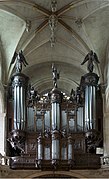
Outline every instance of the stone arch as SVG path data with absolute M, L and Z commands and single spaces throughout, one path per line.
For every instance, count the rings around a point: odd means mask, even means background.
M 77 172 L 73 171 L 54 171 L 56 172 L 52 171 L 38 171 L 33 174 L 27 176 L 24 178 L 42 178 L 40 177 L 45 178 L 43 177 L 47 178 L 51 177 L 52 178 L 66 178 L 64 177 L 69 178 L 79 178 L 83 179 L 81 178 L 87 179 L 87 177 Z

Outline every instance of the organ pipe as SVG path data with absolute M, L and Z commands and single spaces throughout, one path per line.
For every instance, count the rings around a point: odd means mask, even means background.
M 55 130 L 53 131 L 52 132 L 52 160 L 59 160 L 60 157 L 59 152 L 59 142 L 60 144 L 59 137 L 60 139 L 59 131 Z
M 87 128 L 87 130 L 91 129 L 95 129 L 96 127 L 96 87 L 91 85 L 92 86 L 86 86 L 85 93 L 85 125 Z
M 25 92 L 26 94 L 27 82 L 28 80 L 26 79 L 28 79 L 24 74 L 20 73 L 16 73 L 12 78 L 12 82 L 14 94 L 14 130 L 25 130 L 26 118 L 26 96 Z
M 37 155 L 38 160 L 42 160 L 43 158 L 43 149 L 42 142 L 42 138 L 41 134 L 38 138 L 38 157 Z
M 68 138 L 68 160 L 73 160 L 73 146 L 71 145 L 73 145 L 72 141 L 72 137 L 70 135 Z
M 93 73 L 88 73 L 83 76 L 82 77 L 82 85 L 84 89 L 85 93 L 85 131 L 89 130 L 96 129 L 96 92 L 99 78 L 97 74 Z
M 60 141 L 61 135 L 60 130 L 61 112 L 60 104 L 62 100 L 62 95 L 61 91 L 57 88 L 57 79 L 59 79 L 59 73 L 58 75 L 57 70 L 53 65 L 52 67 L 53 71 L 51 72 L 53 72 L 53 76 L 54 86 L 52 90 L 50 96 L 51 94 L 51 102 L 52 110 L 51 108 L 52 116 L 52 127 L 51 131 L 52 145 L 52 165 L 56 167 L 57 164 L 59 159 L 60 159 L 60 154 L 59 150 L 60 146 Z
M 52 164 L 55 164 L 53 163 L 57 161 L 55 160 L 59 160 L 60 156 L 59 150 L 60 144 L 60 135 L 61 135 L 59 131 L 60 129 L 60 123 L 61 117 L 60 115 L 61 111 L 60 106 L 62 94 L 61 93 L 57 88 L 58 87 L 54 87 L 51 92 L 51 100 L 52 110 L 51 108 L 52 112 L 51 110 L 52 114 L 52 128 L 51 132 L 52 142 Z

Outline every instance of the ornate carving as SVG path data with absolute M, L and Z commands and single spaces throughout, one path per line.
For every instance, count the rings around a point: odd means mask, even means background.
M 93 129 L 88 131 L 87 131 L 85 135 L 86 137 L 86 149 L 88 153 L 95 153 L 96 151 L 96 147 L 100 147 L 99 146 L 102 141 L 102 137 L 101 134 L 97 131 Z
M 61 92 L 56 88 L 53 88 L 52 92 L 51 90 L 51 102 L 54 103 L 61 103 L 62 99 L 62 95 L 63 96 Z
M 53 82 L 53 84 L 56 89 L 57 87 L 57 81 L 59 78 L 59 73 L 53 63 L 52 68 L 52 72 L 53 78 L 52 76 Z
M 13 76 L 12 77 L 12 86 L 14 89 L 15 85 L 16 87 L 19 86 L 19 87 L 23 86 L 24 88 L 27 87 L 28 77 L 21 73 L 22 74 L 16 74 Z
M 35 104 L 40 98 L 40 97 L 37 91 L 33 89 L 35 88 L 33 86 L 32 88 L 29 84 L 28 95 L 28 106 L 33 107 Z
M 76 106 L 77 104 L 77 106 L 82 104 L 84 99 L 83 91 L 80 87 L 79 85 L 76 89 L 76 90 L 75 92 L 72 88 L 71 92 L 70 97 L 71 95 L 70 99 Z
M 54 67 L 54 63 L 52 66 L 52 70 L 53 78 L 52 76 L 53 82 L 54 87 L 50 93 L 51 99 L 51 103 L 61 103 L 63 95 L 59 89 L 57 87 L 57 81 L 59 78 L 59 72 L 56 71 L 58 70 Z
M 68 144 L 72 144 L 73 142 L 72 136 L 70 135 L 69 134 L 68 140 Z
M 52 166 L 55 171 L 58 167 L 59 165 L 59 160 L 52 160 Z
M 43 140 L 43 138 L 41 134 L 40 134 L 37 139 L 38 139 L 38 143 L 42 144 Z
M 25 28 L 27 32 L 30 32 L 31 26 L 31 21 L 30 20 L 26 20 L 26 28 Z
M 28 144 L 29 151 L 35 151 L 36 149 L 36 141 L 30 141 L 32 142 Z
M 99 79 L 98 75 L 94 73 L 89 73 L 85 74 L 85 75 L 81 77 L 81 86 L 84 87 L 87 85 L 90 86 L 97 86 Z
M 51 9 L 52 13 L 49 17 L 49 21 L 47 22 L 49 22 L 49 26 L 51 31 L 51 36 L 50 40 L 51 44 L 51 47 L 54 47 L 56 40 L 55 32 L 57 25 L 58 21 L 58 17 L 54 14 L 56 12 L 57 8 L 57 1 L 56 0 L 52 0 L 51 5 Z
M 51 5 L 51 7 L 52 13 L 56 12 L 57 8 L 57 1 L 56 0 L 52 0 Z
M 53 130 L 52 133 L 52 139 L 55 140 L 59 140 L 60 136 L 60 132 L 57 130 Z
M 52 137 L 51 136 L 51 134 L 50 129 L 46 129 L 44 133 L 45 133 L 45 137 L 48 138 Z
M 14 130 L 10 133 L 10 137 L 6 140 L 11 144 L 12 147 L 17 153 L 18 154 L 20 155 L 21 153 L 25 153 L 24 148 L 25 136 L 25 132 L 20 130 Z

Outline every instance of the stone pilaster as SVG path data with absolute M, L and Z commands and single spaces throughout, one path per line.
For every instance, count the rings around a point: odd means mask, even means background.
M 103 144 L 104 152 L 104 156 L 109 156 L 109 88 L 107 88 L 103 94 Z
M 6 139 L 6 134 L 5 123 L 5 119 L 6 113 L 0 113 L 0 152 L 4 157 L 6 150 L 5 152 L 6 146 L 5 148 L 6 145 L 6 141 L 5 143 Z

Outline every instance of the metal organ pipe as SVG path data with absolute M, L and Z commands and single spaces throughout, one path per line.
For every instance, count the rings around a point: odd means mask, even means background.
M 60 146 L 60 135 L 61 137 L 60 130 L 60 112 L 61 114 L 60 106 L 62 94 L 61 93 L 57 88 L 58 87 L 54 87 L 51 92 L 51 96 L 52 112 L 52 128 L 51 132 L 52 140 L 52 163 L 55 167 L 57 164 L 57 162 L 60 158 L 60 154 L 59 150 Z
M 41 134 L 38 138 L 38 157 L 37 155 L 38 160 L 42 160 L 43 158 L 43 149 L 42 142 L 42 138 Z
M 23 108 L 24 113 L 23 114 L 23 119 L 24 129 L 26 126 L 26 117 L 27 113 L 26 106 L 26 100 L 25 101 L 24 99 L 26 99 L 26 92 L 26 88 L 24 88 L 23 93 L 23 103 L 24 103 Z
M 26 102 L 25 98 L 26 100 L 25 94 L 26 92 L 24 87 L 23 89 L 22 85 L 20 89 L 21 91 L 21 130 L 24 130 L 26 126 L 26 105 L 25 102 L 26 104 L 25 100 Z
M 93 127 L 95 130 L 96 126 L 96 88 L 97 87 L 93 86 L 93 97 L 92 95 L 93 104 L 92 108 L 93 112 Z
M 58 103 L 52 103 L 52 128 L 55 129 L 57 128 L 59 131 L 60 125 L 60 108 Z
M 55 131 L 52 131 L 52 160 L 59 160 L 59 156 L 60 158 L 59 153 L 59 137 L 60 139 L 59 132 L 57 130 L 53 130 Z
M 17 73 L 13 75 L 12 78 L 12 82 L 14 94 L 14 130 L 25 130 L 26 112 L 26 104 L 25 106 L 26 99 L 26 95 L 25 95 L 27 86 L 28 76 L 27 78 L 24 74 L 20 73 Z
M 68 138 L 68 160 L 73 160 L 73 149 L 72 145 L 73 145 L 72 141 L 72 137 L 70 135 Z
M 56 111 L 55 113 L 56 109 L 56 103 L 52 103 L 52 128 L 55 129 L 56 127 Z
M 14 90 L 14 129 L 17 129 L 17 122 L 16 124 L 17 120 L 17 109 L 16 111 L 17 107 L 17 87 L 15 85 Z
M 85 128 L 88 129 L 89 129 L 89 113 L 88 110 L 89 112 L 88 107 L 88 86 L 86 86 L 85 91 Z
M 84 87 L 85 91 L 85 131 L 92 129 L 96 129 L 96 90 L 99 78 L 97 74 L 93 73 L 89 73 L 85 74 L 82 78 L 82 86 Z
M 23 88 L 21 86 L 21 127 L 22 131 L 24 127 L 24 122 L 26 122 L 22 120 L 24 120 L 24 115 L 23 108 L 24 104 L 23 95 Z
M 89 86 L 89 122 L 90 120 L 89 125 L 90 129 L 93 129 L 92 123 L 93 121 L 93 110 L 92 105 L 93 107 L 93 102 L 92 98 L 93 94 L 92 90 L 93 86 Z
M 20 115 L 21 117 L 21 112 L 20 101 L 20 88 L 21 87 L 17 86 L 17 129 L 21 129 L 20 125 L 21 126 L 20 124 L 22 123 L 20 121 L 21 119 Z
M 77 131 L 83 131 L 84 126 L 83 123 L 83 107 L 81 106 L 82 107 L 78 107 L 77 114 Z
M 14 125 L 10 134 L 10 136 L 8 140 L 13 148 L 15 149 L 16 154 L 20 155 L 20 154 L 25 152 L 25 139 L 26 135 L 25 131 L 26 117 L 26 104 L 25 106 L 26 100 L 26 95 L 28 83 L 29 78 L 25 75 L 22 72 L 21 74 L 22 68 L 22 62 L 25 67 L 28 63 L 27 63 L 22 51 L 17 54 L 16 52 L 17 56 L 14 60 L 16 61 L 16 66 L 15 64 L 16 70 L 16 72 L 12 75 L 11 79 L 12 83 L 14 102 L 14 117 L 13 122 L 14 120 Z
M 87 130 L 91 129 L 95 129 L 96 127 L 96 120 L 95 122 L 96 118 L 96 87 L 94 86 L 86 86 L 85 91 L 85 126 Z

